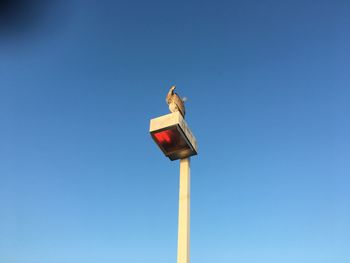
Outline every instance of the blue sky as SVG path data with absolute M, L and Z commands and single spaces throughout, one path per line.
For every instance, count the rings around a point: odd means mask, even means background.
M 92 1 L 50 1 L 12 28 L 2 29 L 0 36 L 0 263 L 41 263 L 176 262 L 178 191 L 178 162 L 171 162 L 162 155 L 148 134 L 149 119 L 168 113 L 165 96 L 170 86 L 176 84 L 181 95 L 188 97 L 186 118 L 198 140 L 200 153 L 192 159 L 191 234 L 191 262 L 290 263 L 350 263 L 350 102 L 350 5 L 347 1 Z M 33 24 L 26 21 L 35 17 Z

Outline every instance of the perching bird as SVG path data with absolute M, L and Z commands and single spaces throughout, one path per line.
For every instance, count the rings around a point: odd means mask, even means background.
M 169 108 L 170 112 L 174 112 L 179 111 L 184 118 L 185 116 L 185 110 L 184 99 L 180 98 L 178 94 L 174 92 L 174 91 L 176 87 L 175 85 L 171 87 L 166 97 L 166 101 L 169 106 Z

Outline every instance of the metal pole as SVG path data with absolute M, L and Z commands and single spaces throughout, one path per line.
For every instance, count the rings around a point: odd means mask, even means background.
M 178 246 L 177 263 L 190 263 L 190 158 L 186 158 L 184 159 L 180 159 L 180 176 L 179 199 L 179 204 L 178 225 Z

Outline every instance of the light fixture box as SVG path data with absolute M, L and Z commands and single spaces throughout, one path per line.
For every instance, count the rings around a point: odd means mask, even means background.
M 170 160 L 174 160 L 186 158 L 198 154 L 198 148 L 196 140 L 180 112 L 174 112 L 157 118 L 151 119 L 150 124 L 150 133 L 153 139 L 162 151 Z

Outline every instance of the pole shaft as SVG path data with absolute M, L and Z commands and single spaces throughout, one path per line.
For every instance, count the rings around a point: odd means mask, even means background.
M 180 176 L 179 199 L 179 204 L 178 225 L 178 246 L 177 263 L 190 263 L 190 158 L 180 159 Z

